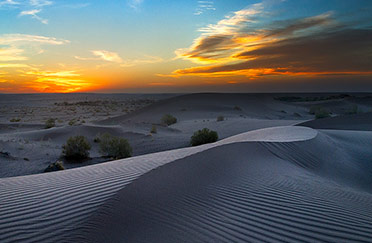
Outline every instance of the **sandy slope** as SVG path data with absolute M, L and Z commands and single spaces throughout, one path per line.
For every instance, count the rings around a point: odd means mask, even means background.
M 351 130 L 372 131 L 372 114 L 370 111 L 369 113 L 365 113 L 352 115 L 332 117 L 323 119 L 319 119 L 308 121 L 300 124 L 298 125 L 305 126 L 317 129 L 332 129 Z
M 242 142 L 219 146 L 174 162 L 150 172 L 123 189 L 105 204 L 85 223 L 84 227 L 67 239 L 82 242 L 274 242 L 372 242 L 372 190 L 370 186 L 372 181 L 372 163 L 365 156 L 372 157 L 372 150 L 350 158 L 356 147 L 366 145 L 371 137 L 372 133 L 334 132 L 323 131 L 316 138 L 304 141 L 288 142 L 275 140 L 256 142 Z M 355 143 L 359 144 L 341 153 L 335 149 Z M 334 151 L 334 160 L 327 155 L 330 150 Z M 343 160 L 337 160 L 343 156 L 349 156 Z M 270 132 L 266 128 L 263 132 Z
M 223 144 L 249 140 L 254 141 L 261 140 L 255 135 L 251 139 L 248 132 L 244 135 L 233 139 L 223 140 L 216 143 L 195 147 L 157 153 L 92 166 L 54 173 L 0 179 L 1 194 L 0 199 L 0 242 L 10 242 L 20 240 L 41 242 L 53 239 L 58 239 L 73 229 L 93 213 L 96 208 L 113 195 L 125 185 L 147 172 L 159 166 Z M 310 139 L 317 134 L 312 129 L 297 127 L 280 127 L 275 129 L 269 131 L 277 140 L 282 133 L 284 141 L 291 141 L 291 138 L 284 134 L 294 134 L 296 140 Z M 265 135 L 264 139 L 271 138 Z M 267 134 L 263 129 L 262 134 Z M 298 137 L 298 133 L 303 135 Z
M 64 240 L 70 242 L 133 242 L 226 241 L 310 241 L 368 241 L 372 238 L 371 179 L 371 163 L 372 151 L 364 149 L 372 136 L 370 132 L 317 131 L 310 128 L 300 127 L 276 127 L 241 134 L 212 144 L 157 153 L 81 168 L 60 172 L 28 176 L 0 179 L 0 242 L 47 242 Z M 331 150 L 336 159 L 345 158 L 338 163 L 331 158 Z

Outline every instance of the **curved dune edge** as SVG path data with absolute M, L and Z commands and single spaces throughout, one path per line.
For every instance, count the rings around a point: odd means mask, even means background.
M 111 162 L 58 172 L 0 179 L 0 242 L 29 241 L 41 242 L 54 240 L 58 240 L 67 232 L 71 231 L 94 212 L 104 202 L 125 186 L 142 175 L 158 167 L 173 161 L 216 147 L 228 144 L 251 141 L 262 142 L 291 142 L 308 140 L 313 138 L 317 135 L 317 131 L 309 128 L 301 127 L 286 126 L 257 130 L 231 137 L 211 144 L 156 153 Z
M 292 158 L 281 159 L 265 146 L 269 144 L 277 146 L 276 150 L 292 152 L 287 146 L 295 146 L 299 151 L 294 153 L 301 157 L 304 164 L 312 164 L 312 159 L 301 149 L 303 145 L 313 153 L 319 152 L 311 143 L 316 142 L 329 149 L 335 148 L 318 138 L 306 142 L 286 143 L 233 143 L 217 147 L 195 154 L 153 170 L 119 191 L 93 214 L 79 229 L 66 236 L 66 242 L 86 242 L 92 243 L 115 242 L 283 242 L 371 242 L 372 230 L 372 194 L 336 183 L 313 170 L 298 166 Z M 349 162 L 352 166 L 358 163 L 357 159 Z M 320 161 L 320 167 L 324 166 L 328 161 Z M 366 184 L 371 185 L 371 179 Z

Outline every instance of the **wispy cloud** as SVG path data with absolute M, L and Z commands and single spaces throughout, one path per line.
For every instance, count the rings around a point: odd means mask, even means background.
M 66 4 L 61 6 L 65 8 L 77 9 L 84 8 L 90 6 L 90 3 L 73 3 L 71 4 Z
M 13 5 L 14 6 L 15 5 L 19 5 L 20 3 L 16 1 L 12 0 L 5 0 L 0 2 L 0 6 Z
M 199 0 L 198 3 L 198 5 L 194 13 L 196 15 L 200 15 L 207 11 L 213 11 L 217 9 L 214 6 L 214 2 L 210 0 L 209 1 Z
M 212 77 L 242 75 L 251 78 L 270 75 L 314 75 L 337 74 L 371 74 L 372 66 L 372 52 L 368 52 L 372 43 L 372 28 L 363 29 L 355 28 L 352 23 L 348 24 L 339 21 L 333 12 L 328 12 L 314 16 L 273 22 L 265 16 L 270 16 L 265 10 L 265 4 L 259 3 L 246 8 L 227 16 L 216 24 L 199 29 L 202 33 L 189 48 L 175 50 L 177 57 L 197 63 L 208 64 L 212 65 L 176 70 L 172 76 L 189 75 Z
M 160 57 L 145 55 L 141 58 L 135 59 L 125 59 L 121 58 L 119 54 L 115 52 L 103 50 L 94 50 L 90 52 L 97 57 L 88 57 L 74 56 L 75 59 L 83 61 L 94 61 L 103 60 L 109 62 L 118 63 L 122 67 L 130 67 L 144 64 L 148 64 L 159 63 L 164 61 L 164 59 Z
M 131 8 L 135 10 L 139 10 L 140 7 L 144 0 L 128 0 L 128 4 Z
M 164 61 L 164 59 L 160 57 L 152 56 L 145 55 L 144 58 L 140 59 L 125 60 L 121 65 L 123 67 L 130 67 L 138 65 L 146 64 L 150 64 L 159 63 Z
M 5 35 L 0 35 L 0 44 L 3 45 L 18 45 L 28 43 L 36 43 L 43 44 L 60 45 L 70 43 L 70 41 L 62 39 L 58 39 L 53 37 L 48 37 L 35 35 L 19 34 L 3 34 Z
M 20 11 L 18 15 L 20 17 L 25 16 L 29 16 L 39 21 L 43 24 L 48 24 L 48 20 L 39 15 L 45 8 L 54 4 L 54 2 L 49 0 L 0 0 L 0 8 L 5 9 L 17 9 Z
M 59 39 L 51 37 L 39 36 L 34 35 L 16 34 L 5 34 L 0 36 L 0 45 L 3 46 L 0 50 L 0 62 L 24 61 L 29 59 L 28 55 L 33 55 L 41 53 L 44 51 L 41 47 L 43 45 L 60 45 L 69 43 L 68 40 Z M 12 67 L 11 65 L 7 67 Z
M 21 16 L 26 16 L 28 15 L 44 24 L 48 24 L 48 20 L 46 19 L 44 19 L 37 15 L 37 14 L 41 12 L 41 10 L 39 9 L 32 9 L 34 10 L 23 11 L 18 15 Z
M 44 0 L 30 0 L 30 4 L 31 6 L 40 7 L 51 5 L 54 3 L 52 1 Z
M 93 83 L 82 78 L 80 74 L 76 70 L 60 71 L 47 71 L 41 70 L 37 68 L 33 68 L 32 70 L 23 72 L 25 73 L 23 74 L 33 81 L 26 83 L 24 87 L 38 92 L 60 92 L 64 93 L 71 92 L 83 91 L 88 89 L 94 87 Z
M 93 50 L 92 53 L 94 55 L 101 58 L 103 60 L 111 62 L 121 63 L 123 61 L 121 57 L 120 57 L 118 53 L 113 52 L 104 50 Z

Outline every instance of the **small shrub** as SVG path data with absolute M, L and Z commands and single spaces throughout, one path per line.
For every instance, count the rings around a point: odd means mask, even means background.
M 301 114 L 300 114 L 296 112 L 295 112 L 292 114 L 296 117 L 302 117 Z
M 161 119 L 161 122 L 169 126 L 170 125 L 177 123 L 177 118 L 176 118 L 173 116 L 169 114 L 164 115 Z
M 311 106 L 309 110 L 309 114 L 314 115 L 315 115 L 315 114 L 318 110 L 322 108 L 321 106 Z
M 62 154 L 68 159 L 84 159 L 89 157 L 89 151 L 91 148 L 91 146 L 87 139 L 83 136 L 73 136 L 75 137 L 70 137 L 67 141 L 65 145 L 63 145 L 63 149 Z
M 155 134 L 157 133 L 157 127 L 154 125 L 152 125 L 152 127 L 150 131 L 150 133 Z
M 45 125 L 45 129 L 49 129 L 50 128 L 55 127 L 55 119 L 51 118 L 50 117 L 47 121 L 46 119 Z
M 100 136 L 101 138 L 101 134 L 97 134 L 94 139 L 93 142 L 96 143 L 100 143 L 101 139 Z
M 19 122 L 22 120 L 19 118 L 13 118 L 9 121 L 12 122 Z
M 75 119 L 71 119 L 73 120 L 70 120 L 68 124 L 71 126 L 74 126 L 76 124 L 76 120 Z
M 57 161 L 57 162 L 51 164 L 43 171 L 46 172 L 50 172 L 63 170 L 65 169 L 62 162 L 61 161 Z
M 234 106 L 234 110 L 241 111 L 242 111 L 242 108 L 238 106 Z
M 196 146 L 204 144 L 216 142 L 218 139 L 218 135 L 216 131 L 213 131 L 206 128 L 204 128 L 204 129 L 196 131 L 191 138 L 190 144 L 193 146 Z
M 133 156 L 132 155 L 132 149 L 130 145 L 126 139 L 113 136 L 107 133 L 103 134 L 100 138 L 100 145 L 99 143 L 100 148 L 100 152 L 102 155 L 116 159 L 121 159 L 129 157 Z
M 217 118 L 217 122 L 224 121 L 225 117 L 224 119 L 224 116 L 218 116 Z
M 315 113 L 315 118 L 318 119 L 330 117 L 330 112 L 327 110 L 323 108 L 318 109 Z
M 351 109 L 348 111 L 347 110 L 347 114 L 355 114 L 359 113 L 359 109 L 357 105 L 353 105 Z

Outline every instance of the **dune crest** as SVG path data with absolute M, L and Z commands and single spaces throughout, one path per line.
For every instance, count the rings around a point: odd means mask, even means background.
M 0 188 L 2 188 L 0 198 L 0 242 L 11 242 L 18 239 L 27 239 L 41 242 L 53 239 L 57 240 L 77 227 L 78 222 L 82 222 L 86 219 L 103 203 L 118 191 L 144 174 L 158 167 L 173 161 L 178 160 L 209 149 L 227 144 L 251 141 L 260 142 L 278 140 L 290 141 L 290 134 L 294 136 L 293 141 L 313 138 L 317 131 L 304 127 L 278 127 L 249 132 L 211 144 L 168 151 L 151 154 L 90 166 L 51 173 L 0 179 Z

